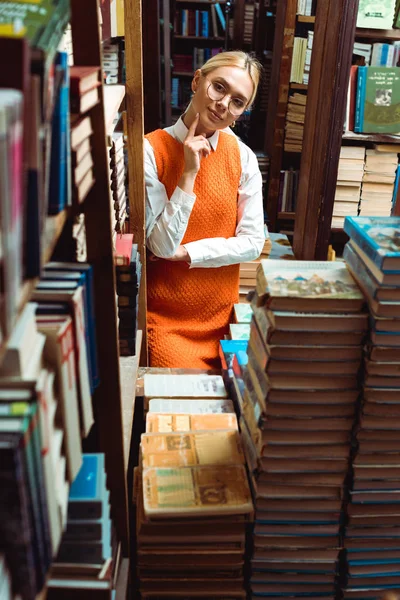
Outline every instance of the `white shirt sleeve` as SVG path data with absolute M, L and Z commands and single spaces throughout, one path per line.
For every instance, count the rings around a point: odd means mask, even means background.
M 157 168 L 153 149 L 148 140 L 145 139 L 144 149 L 146 200 L 146 231 L 147 247 L 157 256 L 167 258 L 174 255 L 184 236 L 196 196 L 187 194 L 178 187 L 174 191 L 169 201 L 164 185 L 158 180 Z
M 260 255 L 265 241 L 263 208 L 262 189 L 262 179 L 256 156 L 248 147 L 239 140 L 242 168 L 242 174 L 238 194 L 238 221 L 234 237 L 228 238 L 208 238 L 188 243 L 184 245 L 190 256 L 191 260 L 190 268 L 219 267 L 254 260 Z

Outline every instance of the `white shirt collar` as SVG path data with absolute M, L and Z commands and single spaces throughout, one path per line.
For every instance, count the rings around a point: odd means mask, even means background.
M 184 123 L 181 116 L 176 123 L 172 127 L 174 137 L 182 143 L 185 139 L 187 135 L 188 129 Z M 216 130 L 213 135 L 207 138 L 213 150 L 216 151 L 218 143 L 219 137 L 219 130 Z

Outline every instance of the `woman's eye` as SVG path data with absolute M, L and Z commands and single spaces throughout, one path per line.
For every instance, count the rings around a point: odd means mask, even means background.
M 233 102 L 235 107 L 239 109 L 240 109 L 244 108 L 245 104 L 244 103 L 241 99 L 239 99 L 235 98 L 237 99 L 232 99 L 232 103 Z
M 216 91 L 220 93 L 224 93 L 225 91 L 224 86 L 217 82 L 214 82 L 214 87 Z

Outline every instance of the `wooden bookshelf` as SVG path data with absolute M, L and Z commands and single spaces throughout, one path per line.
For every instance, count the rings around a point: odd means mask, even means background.
M 125 85 L 114 84 L 116 85 L 103 85 L 104 102 L 105 124 L 107 137 L 110 138 L 113 134 L 120 109 L 125 96 Z
M 135 356 L 121 356 L 119 360 L 120 367 L 121 387 L 123 423 L 124 449 L 125 468 L 127 473 L 128 467 L 132 428 L 135 400 L 136 382 L 139 365 L 139 360 L 141 351 L 143 335 L 141 330 L 137 331 Z
M 43 237 L 42 262 L 44 264 L 49 261 L 66 222 L 68 217 L 68 210 L 66 209 L 56 215 L 47 217 L 46 219 Z
M 294 83 L 290 83 L 290 88 L 294 90 L 308 90 L 308 84 Z
M 285 212 L 279 212 L 278 215 L 278 219 L 281 220 L 295 220 L 295 212 L 287 212 L 283 211 Z
M 372 29 L 356 28 L 355 37 L 359 38 L 363 38 L 371 40 L 391 40 L 393 41 L 400 40 L 400 29 L 390 29 L 386 30 L 378 29 Z
M 188 36 L 180 35 L 174 35 L 175 39 L 178 39 L 192 41 L 224 41 L 225 38 L 221 36 L 211 36 L 207 37 L 201 36 L 192 36 L 186 35 Z
M 363 133 L 345 132 L 342 137 L 343 140 L 361 142 L 372 142 L 377 143 L 396 144 L 400 144 L 400 135 L 390 134 L 365 134 Z
M 315 23 L 315 16 L 298 15 L 297 18 L 298 22 L 305 23 Z
M 192 78 L 194 74 L 192 73 L 194 72 L 185 72 L 173 71 L 172 76 L 175 77 L 188 77 Z

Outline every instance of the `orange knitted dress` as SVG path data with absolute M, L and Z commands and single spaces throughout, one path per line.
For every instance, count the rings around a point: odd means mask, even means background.
M 238 301 L 239 275 L 239 264 L 215 268 L 189 268 L 188 263 L 160 260 L 147 262 L 148 341 L 150 366 L 193 368 L 216 368 L 220 365 L 218 356 L 219 342 L 227 332 L 233 304 Z M 227 238 L 235 236 L 237 221 L 237 198 L 241 172 L 240 152 L 236 137 L 220 131 L 217 149 L 201 162 L 201 166 L 195 181 L 194 191 L 196 198 L 182 244 L 206 238 Z M 172 195 L 184 170 L 184 158 L 183 145 L 163 130 L 156 130 L 146 136 L 154 151 L 159 179 L 165 186 L 168 198 Z

